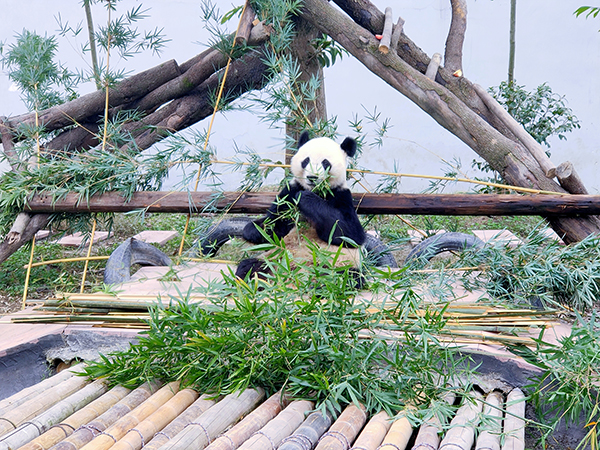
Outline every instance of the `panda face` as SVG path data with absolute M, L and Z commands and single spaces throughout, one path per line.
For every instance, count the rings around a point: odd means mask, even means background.
M 333 188 L 346 188 L 346 184 L 347 152 L 340 147 L 336 142 L 328 138 L 322 137 L 309 140 L 300 146 L 297 152 L 291 160 L 291 170 L 295 180 L 304 188 L 308 190 L 312 190 L 318 186 Z

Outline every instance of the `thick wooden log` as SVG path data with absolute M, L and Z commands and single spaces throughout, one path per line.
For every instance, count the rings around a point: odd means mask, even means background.
M 504 195 L 482 194 L 354 194 L 354 201 L 359 214 L 403 214 L 426 215 L 523 215 L 572 216 L 600 214 L 600 195 L 526 195 L 508 194 Z M 55 201 L 48 195 L 35 195 L 29 200 L 25 210 L 29 212 L 41 213 L 64 212 L 74 213 L 87 212 L 125 212 L 142 209 L 156 213 L 177 213 L 200 212 L 213 203 L 215 193 L 209 192 L 137 192 L 129 202 L 118 193 L 109 193 L 98 196 L 93 196 L 87 201 L 80 201 L 77 194 L 69 194 Z M 238 213 L 263 214 L 275 199 L 276 193 L 251 193 L 225 192 L 222 197 L 215 205 L 216 210 Z
M 556 169 L 556 175 L 562 187 L 566 190 L 572 194 L 583 194 L 587 195 L 589 193 L 583 182 L 576 171 L 572 163 L 567 161 L 560 164 Z

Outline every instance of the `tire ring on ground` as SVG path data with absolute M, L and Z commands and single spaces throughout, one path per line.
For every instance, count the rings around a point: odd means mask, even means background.
M 201 236 L 195 246 L 199 247 L 203 256 L 214 256 L 223 244 L 224 244 L 230 239 L 236 237 L 243 237 L 243 229 L 252 219 L 245 217 L 237 217 L 226 219 L 209 228 L 204 236 Z M 371 235 L 367 234 L 364 246 L 371 257 L 373 257 L 376 266 L 398 268 L 397 262 L 387 246 L 377 238 Z
M 455 232 L 448 232 L 426 238 L 411 250 L 405 260 L 405 265 L 418 261 L 428 261 L 435 256 L 446 251 L 463 251 L 472 248 L 479 249 L 484 246 L 484 242 L 480 239 L 473 235 Z
M 131 278 L 130 269 L 132 265 L 137 264 L 145 266 L 170 266 L 172 262 L 170 258 L 164 253 L 150 244 L 130 237 L 126 240 L 113 251 L 107 262 L 104 273 L 104 284 L 113 284 L 126 282 Z

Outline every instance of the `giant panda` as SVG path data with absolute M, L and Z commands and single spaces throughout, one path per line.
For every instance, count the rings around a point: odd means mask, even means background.
M 311 139 L 305 130 L 299 138 L 297 151 L 291 160 L 291 172 L 293 177 L 279 193 L 264 217 L 250 222 L 243 228 L 243 238 L 250 243 L 259 244 L 267 242 L 264 234 L 276 237 L 284 242 L 286 251 L 291 252 L 293 258 L 309 262 L 312 261 L 312 251 L 307 247 L 306 239 L 332 252 L 337 252 L 341 245 L 343 256 L 338 258 L 338 263 L 351 264 L 354 268 L 359 268 L 360 248 L 367 238 L 353 205 L 352 195 L 346 182 L 347 160 L 355 155 L 357 147 L 356 141 L 348 136 L 340 145 L 330 138 L 320 137 Z M 256 258 L 249 258 L 241 261 L 236 269 L 236 276 L 244 278 L 250 274 L 265 274 L 269 271 L 264 261 Z M 307 224 L 297 226 L 293 216 L 296 210 Z M 358 286 L 362 285 L 362 276 L 356 276 Z

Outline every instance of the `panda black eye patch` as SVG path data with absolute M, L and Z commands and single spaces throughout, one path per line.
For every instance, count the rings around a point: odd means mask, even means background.
M 326 171 L 332 167 L 332 164 L 326 159 L 325 158 L 322 162 L 322 167 L 323 165 L 324 170 L 327 170 Z
M 310 161 L 310 159 L 311 158 L 307 157 L 301 162 L 301 166 L 304 170 L 307 167 Z

